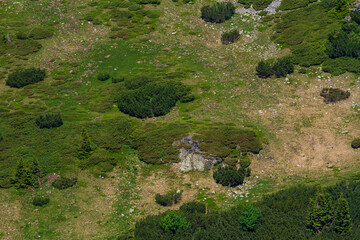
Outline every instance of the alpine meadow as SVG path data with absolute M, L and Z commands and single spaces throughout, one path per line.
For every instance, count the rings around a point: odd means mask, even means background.
M 360 0 L 38 0 L 0 0 L 0 240 L 123 240 L 127 239 L 148 240 L 308 240 L 353 240 L 360 238 Z

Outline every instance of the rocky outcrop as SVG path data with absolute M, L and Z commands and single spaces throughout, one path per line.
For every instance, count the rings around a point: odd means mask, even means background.
M 182 172 L 197 171 L 204 171 L 205 169 L 209 169 L 223 161 L 222 159 L 210 155 L 207 159 L 201 153 L 203 152 L 199 149 L 198 144 L 199 143 L 193 140 L 191 135 L 180 140 L 180 142 L 185 143 L 191 146 L 191 149 L 180 148 L 180 152 L 178 156 L 180 160 L 180 169 Z

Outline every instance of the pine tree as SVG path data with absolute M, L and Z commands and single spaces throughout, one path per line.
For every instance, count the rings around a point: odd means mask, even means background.
M 82 130 L 81 141 L 80 146 L 78 150 L 78 158 L 80 159 L 84 159 L 89 157 L 91 153 L 92 149 L 91 147 L 90 138 L 89 138 L 87 130 L 84 127 Z
M 33 174 L 31 169 L 30 168 L 30 164 L 29 162 L 25 162 L 23 159 L 19 159 L 19 160 L 16 167 L 14 176 L 13 177 L 11 180 L 14 185 L 18 188 L 37 187 L 38 187 L 36 176 Z
M 333 217 L 332 199 L 328 193 L 324 194 L 319 194 L 316 199 L 317 200 L 310 200 L 309 206 L 309 210 L 307 220 L 307 228 L 313 231 L 318 233 L 322 231 L 323 228 L 328 226 L 331 224 Z
M 41 179 L 41 174 L 39 166 L 39 163 L 37 159 L 35 158 L 33 158 L 29 163 L 29 169 L 30 173 L 34 179 L 33 182 L 34 182 L 38 185 L 36 186 L 40 186 L 41 184 L 40 177 Z
M 351 222 L 351 218 L 349 212 L 349 208 L 347 200 L 344 198 L 342 192 L 341 194 L 338 200 L 337 199 L 337 204 L 335 216 L 335 220 L 334 227 L 336 232 L 342 235 L 343 235 L 349 232 L 351 228 L 350 226 Z

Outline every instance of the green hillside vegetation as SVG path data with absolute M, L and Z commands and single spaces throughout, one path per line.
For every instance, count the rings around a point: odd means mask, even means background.
M 179 0 L 110 0 L 52 1 L 2 0 L 0 7 L 0 239 L 300 239 L 360 239 L 359 189 L 360 171 L 358 162 L 360 110 L 359 68 L 360 12 L 356 10 L 355 1 L 315 0 L 283 0 L 275 15 L 264 11 L 272 0 L 246 0 L 218 2 Z M 257 12 L 247 13 L 242 7 L 254 7 Z

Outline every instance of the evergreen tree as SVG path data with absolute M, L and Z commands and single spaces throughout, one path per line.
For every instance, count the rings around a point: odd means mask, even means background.
M 92 150 L 89 136 L 87 131 L 84 127 L 82 130 L 81 138 L 81 142 L 78 151 L 78 158 L 80 159 L 84 159 L 89 157 L 91 153 Z
M 332 199 L 328 193 L 324 193 L 326 194 L 319 194 L 316 199 L 317 200 L 311 200 L 309 204 L 309 210 L 307 220 L 307 228 L 308 228 L 313 231 L 319 233 L 323 228 L 328 226 L 331 224 L 333 217 Z
M 15 173 L 11 181 L 17 188 L 37 187 L 38 187 L 38 185 L 36 177 L 32 172 L 35 168 L 36 167 L 31 167 L 31 163 L 27 162 L 26 162 L 22 159 L 20 159 L 17 163 L 16 170 L 15 168 Z
M 41 175 L 40 171 L 39 164 L 38 160 L 35 158 L 33 158 L 29 163 L 29 168 L 30 174 L 33 176 L 34 180 L 33 180 L 39 187 L 41 184 L 41 180 L 40 182 Z
M 349 212 L 349 208 L 347 200 L 344 198 L 342 192 L 337 202 L 335 217 L 334 227 L 336 232 L 342 235 L 343 235 L 349 232 L 351 228 L 350 226 L 351 222 L 351 218 Z

